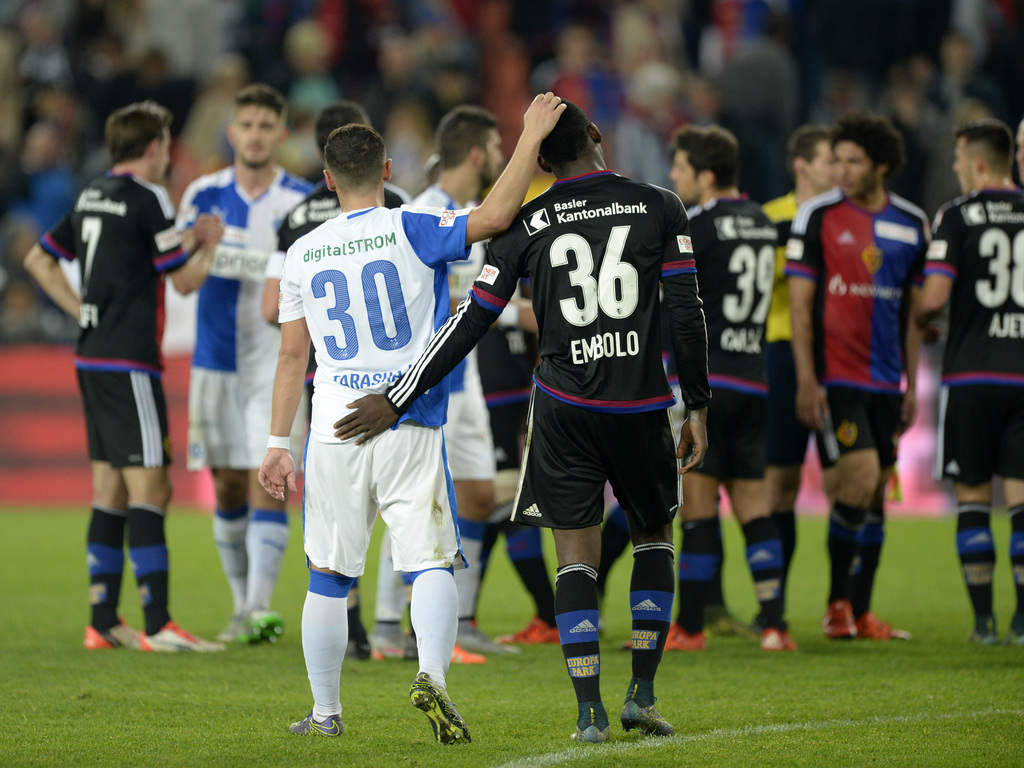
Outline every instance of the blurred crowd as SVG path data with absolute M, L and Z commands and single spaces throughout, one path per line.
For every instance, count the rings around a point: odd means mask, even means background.
M 314 180 L 321 173 L 311 125 L 318 109 L 342 97 L 361 102 L 387 141 L 396 183 L 414 195 L 424 188 L 435 126 L 441 115 L 459 103 L 480 103 L 497 114 L 511 151 L 526 105 L 535 93 L 550 90 L 579 104 L 603 131 L 609 166 L 626 176 L 670 187 L 666 148 L 673 131 L 687 123 L 724 125 L 735 133 L 741 144 L 741 189 L 760 202 L 785 193 L 790 186 L 784 167 L 786 140 L 794 128 L 805 122 L 828 122 L 849 109 L 868 107 L 889 117 L 905 137 L 909 158 L 907 166 L 890 187 L 931 213 L 958 192 L 951 169 L 953 128 L 966 120 L 991 114 L 1015 126 L 1024 112 L 1024 0 L 384 0 L 0 0 L 0 340 L 2 344 L 74 339 L 74 323 L 48 304 L 20 266 L 27 249 L 72 206 L 81 185 L 108 167 L 102 144 L 104 119 L 115 107 L 152 98 L 172 110 L 174 147 L 168 187 L 175 202 L 191 180 L 232 160 L 224 132 L 235 91 L 248 82 L 267 82 L 288 95 L 291 133 L 280 160 L 289 170 Z

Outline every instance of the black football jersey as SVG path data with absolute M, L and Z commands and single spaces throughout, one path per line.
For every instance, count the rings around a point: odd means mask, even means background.
M 1007 384 L 1024 386 L 1024 227 L 1024 194 L 1019 190 L 982 190 L 958 198 L 942 207 L 936 215 L 933 239 L 928 251 L 924 273 L 948 276 L 954 280 L 950 296 L 949 328 L 943 363 L 943 382 L 949 384 Z
M 663 288 L 684 398 L 690 407 L 702 408 L 710 396 L 707 384 L 706 337 L 686 214 L 680 200 L 668 190 L 624 178 L 610 171 L 598 171 L 555 182 L 550 189 L 525 205 L 508 230 L 490 240 L 485 264 L 468 299 L 442 328 L 413 369 L 388 393 L 393 405 L 403 410 L 427 381 L 437 381 L 449 366 L 451 356 L 465 354 L 509 301 L 521 276 L 530 278 L 533 306 L 538 320 L 540 361 L 534 375 L 535 385 L 553 397 L 576 406 L 607 412 L 645 411 L 668 407 L 674 400 L 663 369 L 659 285 Z
M 162 273 L 180 267 L 188 258 L 174 224 L 174 210 L 165 189 L 134 176 L 107 174 L 88 185 L 80 194 L 73 209 L 41 240 L 42 247 L 55 257 L 78 261 L 81 280 L 81 329 L 76 349 L 76 365 L 82 369 L 115 371 L 136 370 L 158 373 L 162 367 L 160 348 L 164 321 L 164 282 Z
M 324 183 L 320 183 L 282 220 L 277 232 L 277 250 L 285 253 L 301 237 L 307 234 L 326 221 L 334 218 L 342 212 L 336 193 L 328 189 Z M 390 209 L 397 208 L 410 201 L 387 185 L 384 190 L 385 207 Z
M 774 277 L 774 265 L 778 238 L 777 229 L 758 204 L 744 198 L 719 198 L 706 205 L 690 209 L 690 224 L 697 272 L 708 330 L 708 358 L 709 378 L 713 387 L 723 387 L 758 393 L 767 393 L 764 360 L 764 335 Z

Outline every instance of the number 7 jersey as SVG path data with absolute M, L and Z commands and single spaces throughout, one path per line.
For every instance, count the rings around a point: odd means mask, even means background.
M 280 323 L 305 318 L 315 350 L 317 366 L 310 431 L 320 442 L 335 442 L 333 423 L 345 413 L 345 405 L 367 394 L 381 393 L 415 362 L 435 332 L 450 315 L 446 263 L 467 258 L 466 221 L 469 209 L 458 211 L 405 207 L 399 209 L 371 208 L 342 213 L 299 239 L 288 249 L 281 278 Z M 432 427 L 444 424 L 448 395 L 447 378 L 419 399 L 404 417 Z

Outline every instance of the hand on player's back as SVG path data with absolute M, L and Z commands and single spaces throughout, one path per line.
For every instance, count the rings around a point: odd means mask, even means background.
M 360 445 L 388 429 L 397 421 L 398 417 L 385 396 L 376 394 L 366 396 L 346 405 L 355 411 L 334 423 L 335 436 L 342 440 L 358 437 L 355 444 Z

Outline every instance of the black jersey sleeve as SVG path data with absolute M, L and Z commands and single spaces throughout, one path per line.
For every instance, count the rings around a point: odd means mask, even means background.
M 72 209 L 66 213 L 54 227 L 41 238 L 40 245 L 51 255 L 56 258 L 68 260 L 74 260 L 76 256 L 75 252 L 76 240 Z
M 189 256 L 182 246 L 181 233 L 177 230 L 169 200 L 160 201 L 156 194 L 147 189 L 148 194 L 144 194 L 143 213 L 148 240 L 148 249 L 153 262 L 154 269 L 158 272 L 172 271 L 184 265 Z
M 924 268 L 924 275 L 939 274 L 955 280 L 959 274 L 961 267 L 963 236 L 963 221 L 961 216 L 957 215 L 959 210 L 953 203 L 942 206 L 936 215 L 934 223 L 934 237 L 929 247 Z

